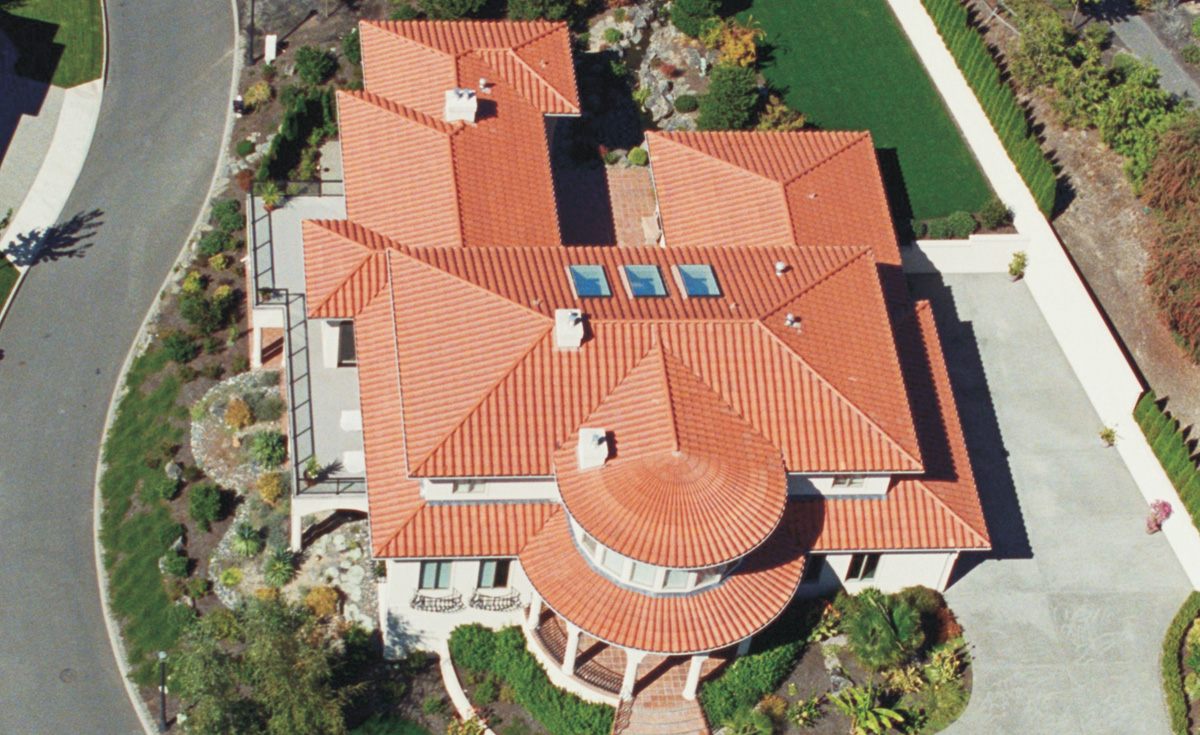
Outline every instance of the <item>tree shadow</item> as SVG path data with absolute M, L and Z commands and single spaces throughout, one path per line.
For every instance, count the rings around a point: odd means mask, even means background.
M 977 337 L 973 326 L 959 317 L 952 292 L 939 274 L 910 277 L 914 297 L 931 301 L 943 350 L 975 480 L 992 546 L 992 551 L 965 553 L 956 565 L 947 586 L 951 586 L 983 561 L 991 559 L 1031 559 L 1033 555 L 987 378 L 984 370 Z
M 91 246 L 90 240 L 103 223 L 101 210 L 96 209 L 85 213 L 80 213 L 45 230 L 35 229 L 28 232 L 17 234 L 16 239 L 5 251 L 16 266 L 31 267 L 46 261 L 56 261 L 67 258 L 82 258 L 86 249 Z

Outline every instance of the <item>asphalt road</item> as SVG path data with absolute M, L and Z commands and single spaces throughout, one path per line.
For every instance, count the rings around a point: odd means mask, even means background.
M 118 673 L 104 626 L 95 569 L 92 526 L 94 473 L 105 415 L 120 367 L 143 319 L 205 200 L 220 148 L 233 63 L 233 15 L 229 0 L 209 0 L 181 5 L 141 0 L 109 0 L 110 72 L 95 137 L 80 178 L 62 215 L 64 223 L 82 214 L 87 226 L 51 245 L 56 250 L 33 267 L 0 333 L 0 620 L 0 735 L 122 735 L 142 732 Z

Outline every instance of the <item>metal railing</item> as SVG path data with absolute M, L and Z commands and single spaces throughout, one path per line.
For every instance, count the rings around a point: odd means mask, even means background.
M 432 595 L 424 594 L 418 590 L 414 594 L 410 604 L 413 609 L 428 612 L 453 612 L 463 609 L 462 596 L 459 592 L 455 591 L 448 595 Z
M 477 589 L 473 594 L 469 603 L 472 608 L 495 612 L 502 612 L 512 610 L 521 607 L 521 598 L 519 592 L 515 591 L 502 595 L 489 594 Z
M 366 492 L 366 483 L 365 478 L 353 477 L 330 477 L 313 481 L 305 479 L 301 480 L 295 492 L 299 495 L 337 495 L 362 494 Z

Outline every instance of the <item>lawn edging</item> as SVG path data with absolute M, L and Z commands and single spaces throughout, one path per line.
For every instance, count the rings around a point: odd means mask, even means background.
M 1029 128 L 1024 109 L 1017 101 L 1010 85 L 1001 78 L 1001 74 L 983 38 L 975 27 L 970 24 L 967 10 L 959 0 L 921 0 L 939 33 L 1015 165 L 1034 197 L 1042 214 L 1051 216 L 1055 202 L 1057 178 L 1036 137 Z
M 100 537 L 103 506 L 101 481 L 107 468 L 104 461 L 103 447 L 115 420 L 118 405 L 127 392 L 126 380 L 135 359 L 144 352 L 151 342 L 149 328 L 163 308 L 163 299 L 155 298 L 144 318 L 119 370 L 102 427 L 93 488 L 93 549 L 102 614 L 113 655 L 126 692 L 146 735 L 155 735 L 159 730 L 130 675 L 127 652 L 122 631 L 110 601 L 110 581 L 104 562 L 104 552 Z M 190 252 L 201 227 L 208 217 L 212 202 L 226 182 L 222 175 L 228 155 L 226 142 L 230 139 L 234 121 L 232 101 L 237 91 L 243 56 L 241 39 L 238 0 L 230 0 L 233 18 L 234 55 L 225 126 L 222 136 L 222 142 L 205 201 L 197 215 L 172 268 L 165 277 L 158 293 L 170 288 L 189 261 Z M 107 39 L 105 49 L 105 82 L 107 78 Z M 105 18 L 107 18 L 106 0 L 102 0 Z
M 1181 648 L 1188 626 L 1200 613 L 1200 592 L 1192 592 L 1183 604 L 1168 628 L 1164 638 L 1162 660 L 1162 678 L 1173 732 L 1177 735 L 1189 735 L 1189 718 L 1187 702 L 1183 685 L 1183 674 L 1180 660 Z

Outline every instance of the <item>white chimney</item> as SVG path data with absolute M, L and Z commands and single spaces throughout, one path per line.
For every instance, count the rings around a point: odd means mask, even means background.
M 609 446 L 606 432 L 604 428 L 581 428 L 579 431 L 577 447 L 577 467 L 581 471 L 602 467 L 609 456 Z
M 467 88 L 455 88 L 445 92 L 445 102 L 443 120 L 447 123 L 462 121 L 470 123 L 475 123 L 478 105 L 475 91 Z
M 781 261 L 777 261 L 775 264 L 775 272 L 777 276 L 782 276 L 788 271 L 789 267 L 785 262 Z
M 555 309 L 555 346 L 560 349 L 578 349 L 583 341 L 584 331 L 583 313 L 576 309 Z
M 479 92 L 485 94 L 489 93 L 489 85 L 485 77 L 481 77 L 479 80 Z

